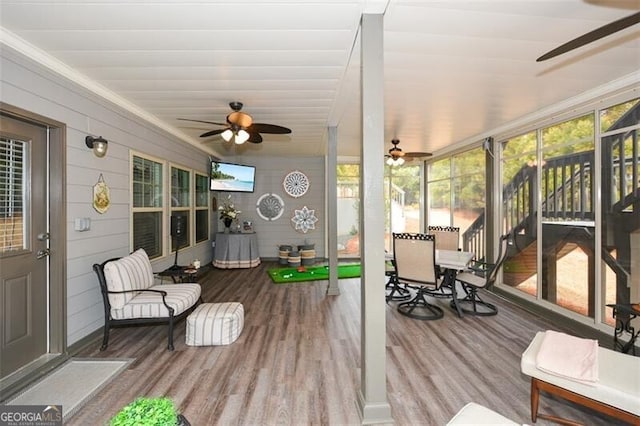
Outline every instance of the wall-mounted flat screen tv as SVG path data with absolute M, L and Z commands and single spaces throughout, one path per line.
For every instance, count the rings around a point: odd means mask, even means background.
M 255 167 L 253 166 L 216 161 L 212 161 L 210 169 L 210 189 L 213 191 L 240 192 L 254 192 L 255 182 Z

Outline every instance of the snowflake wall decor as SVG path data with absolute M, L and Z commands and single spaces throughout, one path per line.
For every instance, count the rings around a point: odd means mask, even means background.
M 291 220 L 293 223 L 295 230 L 303 233 L 307 233 L 310 229 L 315 229 L 315 223 L 319 220 L 315 215 L 315 210 L 308 209 L 306 205 L 299 210 L 294 210 L 294 215 Z

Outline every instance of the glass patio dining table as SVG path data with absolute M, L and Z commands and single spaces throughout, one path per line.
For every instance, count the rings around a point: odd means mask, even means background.
M 444 271 L 443 286 L 446 286 L 450 287 L 451 291 L 452 302 L 459 317 L 462 317 L 462 312 L 457 302 L 457 292 L 455 283 L 457 272 L 466 269 L 476 253 L 473 252 L 437 249 L 436 252 L 436 264 Z

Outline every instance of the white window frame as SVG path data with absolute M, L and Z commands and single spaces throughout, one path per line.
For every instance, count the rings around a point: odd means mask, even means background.
M 173 168 L 187 173 L 189 180 L 189 186 L 187 191 L 188 199 L 188 206 L 174 206 L 173 202 L 168 205 L 169 213 L 169 223 L 174 212 L 187 212 L 187 217 L 189 221 L 189 232 L 187 236 L 188 240 L 186 245 L 179 248 L 183 250 L 193 246 L 195 238 L 194 207 L 194 174 L 192 169 L 173 163 L 169 163 L 169 175 L 168 173 L 169 182 L 167 188 L 169 195 L 169 199 L 173 200 L 173 185 L 171 181 L 173 174 Z M 168 235 L 169 239 L 169 252 L 173 253 L 174 251 L 172 246 L 171 235 Z
M 204 173 L 193 171 L 193 197 L 192 195 L 193 203 L 193 213 L 192 217 L 193 227 L 192 225 L 193 236 L 192 240 L 195 245 L 209 240 L 211 224 L 210 210 L 209 181 L 209 176 Z M 196 227 L 197 222 L 196 217 L 196 212 L 206 210 L 207 214 L 206 224 L 207 226 L 207 233 L 206 238 L 199 241 L 197 240 Z M 205 189 L 206 205 L 202 206 L 198 205 L 197 180 L 199 176 L 206 180 Z
M 158 256 L 151 256 L 151 258 L 159 258 L 166 255 L 167 246 L 165 242 L 166 227 L 164 218 L 166 209 L 166 165 L 166 161 L 140 152 L 132 151 L 130 153 L 129 171 L 130 175 L 130 204 L 131 208 L 130 217 L 130 251 L 134 251 L 134 215 L 137 213 L 159 212 L 161 216 L 162 230 L 162 234 L 159 238 L 160 248 L 160 252 Z M 137 157 L 144 160 L 156 163 L 161 165 L 162 169 L 160 181 L 162 198 L 162 204 L 158 207 L 135 207 L 134 200 L 134 180 L 133 171 L 134 159 Z

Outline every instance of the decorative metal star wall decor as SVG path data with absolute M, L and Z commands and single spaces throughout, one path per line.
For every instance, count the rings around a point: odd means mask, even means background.
M 303 233 L 307 233 L 310 229 L 315 229 L 315 223 L 319 220 L 315 215 L 315 210 L 308 209 L 306 205 L 299 210 L 294 210 L 294 215 L 291 220 L 293 222 L 295 230 Z

